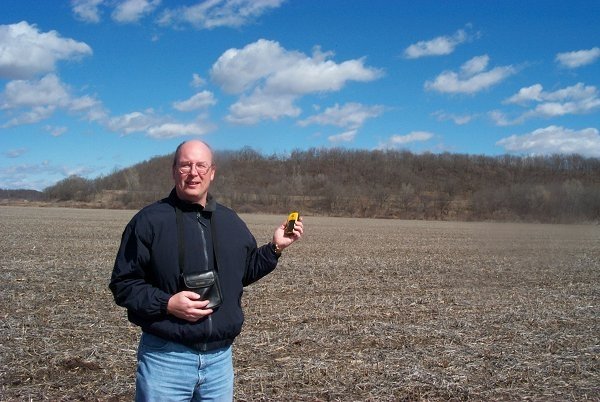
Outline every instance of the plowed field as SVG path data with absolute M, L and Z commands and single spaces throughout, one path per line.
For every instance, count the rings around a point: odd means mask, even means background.
M 600 400 L 600 226 L 436 222 L 305 217 L 306 236 L 285 252 L 275 273 L 245 290 L 246 326 L 233 347 L 236 376 L 236 400 L 351 401 L 444 400 Z M 26 400 L 132 400 L 139 330 L 127 322 L 124 310 L 115 306 L 107 286 L 122 230 L 134 211 L 12 207 L 0 208 L 0 401 Z M 242 215 L 260 244 L 266 242 L 283 216 Z

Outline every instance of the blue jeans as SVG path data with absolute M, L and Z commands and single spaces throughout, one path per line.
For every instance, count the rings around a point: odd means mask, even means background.
M 233 398 L 233 382 L 234 378 L 231 346 L 206 352 L 199 352 L 184 345 L 166 340 L 162 338 L 146 333 L 142 333 L 138 350 L 138 365 L 136 379 L 136 401 L 206 401 L 231 402 Z

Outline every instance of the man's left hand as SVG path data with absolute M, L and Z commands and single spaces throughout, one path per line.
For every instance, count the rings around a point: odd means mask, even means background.
M 302 216 L 295 223 L 293 233 L 291 234 L 285 234 L 284 231 L 287 224 L 287 219 L 275 230 L 273 237 L 272 242 L 277 245 L 280 250 L 282 250 L 301 238 L 303 234 L 303 229 Z

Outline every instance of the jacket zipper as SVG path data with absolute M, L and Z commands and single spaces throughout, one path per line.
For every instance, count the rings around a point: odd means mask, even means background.
M 200 213 L 197 213 L 197 217 L 198 225 L 200 230 L 202 242 L 203 242 L 203 248 L 202 246 L 203 251 L 204 263 L 207 270 L 209 266 L 208 261 L 208 255 L 206 237 L 203 226 L 200 220 Z
M 209 265 L 208 262 L 208 255 L 206 237 L 204 229 L 202 224 L 200 220 L 201 216 L 199 212 L 197 214 L 197 220 L 200 231 L 203 244 L 202 248 L 205 266 L 208 270 Z M 208 335 L 209 339 L 212 335 L 213 329 L 212 314 L 207 316 Z

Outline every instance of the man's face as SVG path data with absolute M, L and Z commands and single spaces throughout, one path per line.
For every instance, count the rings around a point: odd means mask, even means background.
M 199 141 L 189 141 L 182 146 L 176 163 L 172 172 L 176 191 L 179 198 L 188 202 L 206 205 L 206 198 L 210 184 L 214 178 L 215 169 L 212 165 L 212 152 L 205 144 Z M 209 167 L 206 172 L 202 172 L 206 167 Z

